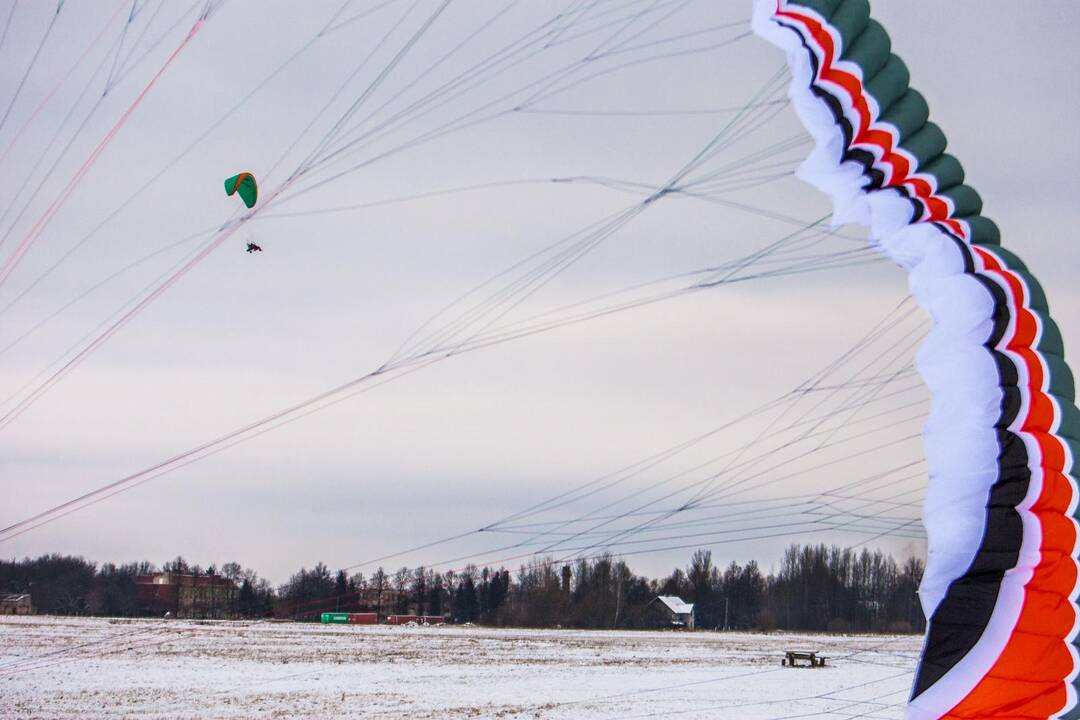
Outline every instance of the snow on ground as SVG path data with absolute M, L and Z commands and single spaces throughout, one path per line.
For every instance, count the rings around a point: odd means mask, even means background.
M 900 718 L 921 640 L 912 636 L 844 636 L 734 633 L 541 630 L 440 627 L 349 626 L 269 622 L 182 621 L 41 617 L 0 617 L 0 718 L 409 718 L 728 718 L 766 720 L 811 717 L 819 720 Z M 814 670 L 781 668 L 780 661 L 786 649 L 812 649 L 829 657 L 829 667 Z

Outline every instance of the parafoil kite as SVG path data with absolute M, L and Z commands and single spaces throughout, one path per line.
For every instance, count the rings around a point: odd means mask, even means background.
M 1080 718 L 1075 682 L 1079 665 L 1077 651 L 1077 471 L 1073 461 L 1080 453 L 1080 415 L 1075 406 L 1073 376 L 1064 361 L 1061 334 L 1048 312 L 1045 294 L 1021 261 L 1001 246 L 998 227 L 982 215 L 982 199 L 966 184 L 961 162 L 946 152 L 946 136 L 930 119 L 925 97 L 909 86 L 909 70 L 891 50 L 887 31 L 870 17 L 869 0 L 755 0 L 754 32 L 785 50 L 793 78 L 789 94 L 800 118 L 816 142 L 799 175 L 832 197 L 835 221 L 863 223 L 882 252 L 909 271 L 911 292 L 933 319 L 933 329 L 917 355 L 917 366 L 932 393 L 932 409 L 924 431 L 930 481 L 923 513 L 930 551 L 920 594 L 929 627 L 907 710 L 907 718 Z
M 247 208 L 251 208 L 256 204 L 258 191 L 256 181 L 254 175 L 249 172 L 242 172 L 225 180 L 224 183 L 227 195 L 238 194 L 245 204 Z

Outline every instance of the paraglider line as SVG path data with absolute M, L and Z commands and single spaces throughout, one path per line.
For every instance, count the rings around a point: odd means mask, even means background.
M 99 143 L 79 168 L 58 197 L 49 207 L 7 259 L 0 267 L 0 287 L 7 280 L 34 241 L 38 238 L 86 174 L 134 112 L 167 69 L 203 26 L 206 19 L 200 18 L 193 26 L 185 38 L 174 50 L 132 103 L 120 117 L 107 134 Z

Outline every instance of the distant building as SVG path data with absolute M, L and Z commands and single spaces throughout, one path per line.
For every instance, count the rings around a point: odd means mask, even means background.
M 394 608 L 401 604 L 401 598 L 410 596 L 408 591 L 400 592 L 390 587 L 385 587 L 381 590 L 369 587 L 355 591 L 355 602 L 366 609 L 375 610 L 384 614 L 388 613 Z
M 25 593 L 23 594 L 0 594 L 0 615 L 30 615 L 35 613 L 30 594 Z
M 649 617 L 655 627 L 672 627 L 694 629 L 694 605 L 685 602 L 677 596 L 658 596 L 645 607 Z
M 228 619 L 236 616 L 238 589 L 233 581 L 217 575 L 197 575 L 170 573 L 156 573 L 136 577 L 136 593 L 140 609 L 152 615 L 163 615 L 170 613 L 177 618 L 195 618 Z

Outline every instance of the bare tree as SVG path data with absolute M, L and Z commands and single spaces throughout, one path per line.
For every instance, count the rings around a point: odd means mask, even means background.
M 385 570 L 380 566 L 372 575 L 369 586 L 374 593 L 376 598 L 376 610 L 377 614 L 381 615 L 383 610 L 383 599 L 388 583 L 388 579 Z
M 408 567 L 402 567 L 394 574 L 392 583 L 395 594 L 395 611 L 398 615 L 407 613 L 408 607 L 408 596 L 407 592 L 411 575 L 411 573 Z

